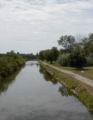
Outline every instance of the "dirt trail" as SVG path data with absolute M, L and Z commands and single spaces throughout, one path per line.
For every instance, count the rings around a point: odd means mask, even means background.
M 55 69 L 56 70 L 57 70 L 63 73 L 67 74 L 72 77 L 80 81 L 85 84 L 90 86 L 93 87 L 93 80 L 90 79 L 82 76 L 78 74 L 71 72 L 73 71 L 64 70 L 55 66 L 51 65 L 47 63 L 43 62 L 43 64 L 47 65 Z

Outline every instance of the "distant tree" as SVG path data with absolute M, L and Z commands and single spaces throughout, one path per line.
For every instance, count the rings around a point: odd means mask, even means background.
M 20 67 L 24 65 L 25 64 L 25 60 L 21 55 L 17 54 L 14 52 L 7 52 L 9 53 L 5 54 L 1 57 L 0 58 L 0 79 L 2 79 L 8 76 L 9 75 L 10 75 L 20 69 Z
M 55 47 L 54 47 L 50 50 L 51 52 L 52 61 L 56 61 L 59 55 L 59 52 L 57 48 Z
M 82 39 L 82 44 L 84 51 L 84 53 L 86 57 L 87 62 L 87 66 L 93 66 L 93 33 L 89 34 L 89 36 Z
M 41 60 L 51 61 L 50 62 L 52 63 L 54 61 L 58 61 L 59 64 L 66 66 L 70 66 L 78 68 L 83 68 L 84 66 L 93 65 L 93 33 L 90 33 L 88 37 L 82 38 L 78 37 L 79 41 L 78 39 L 78 42 L 76 41 L 77 39 L 75 39 L 75 37 L 71 35 L 65 35 L 61 36 L 59 40 L 58 39 L 58 43 L 61 47 L 62 46 L 61 50 L 58 51 L 56 47 L 54 47 L 50 49 L 44 50 L 39 52 L 39 55 L 38 55 Z
M 63 37 L 62 35 L 58 41 L 58 44 L 63 47 L 63 48 L 67 50 L 71 50 L 73 47 L 75 43 L 75 37 L 71 35 L 64 35 Z
M 93 55 L 93 33 L 89 34 L 89 36 L 85 38 L 82 39 L 82 43 L 86 56 L 91 55 Z
M 46 59 L 45 55 L 45 51 L 43 50 L 39 52 L 39 59 L 44 60 Z
M 78 68 L 83 68 L 86 64 L 86 58 L 83 51 L 80 46 L 76 45 L 78 46 L 71 52 L 70 57 L 70 66 Z
M 57 58 L 57 63 L 63 66 L 70 66 L 70 54 L 68 53 L 64 53 L 66 54 L 59 55 L 58 60 Z
M 56 61 L 59 54 L 59 52 L 56 47 L 51 48 L 53 49 L 49 49 L 41 51 L 40 50 L 39 57 L 41 60 L 46 60 L 51 62 L 52 63 L 54 61 Z
M 35 60 L 36 58 L 36 54 L 35 56 L 32 52 L 31 54 L 20 54 L 27 60 Z

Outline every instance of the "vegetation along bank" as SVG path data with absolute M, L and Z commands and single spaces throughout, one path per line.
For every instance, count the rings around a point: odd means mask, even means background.
M 25 63 L 25 59 L 20 55 L 13 52 L 13 51 L 11 52 L 10 52 L 6 54 L 1 54 L 0 57 L 0 80 L 4 79 L 5 78 L 19 70 Z
M 76 95 L 74 96 L 78 96 L 77 97 L 89 110 L 89 111 L 93 113 L 93 91 L 92 93 L 93 89 L 93 88 L 79 81 L 72 77 L 67 74 L 60 72 L 62 71 L 57 70 L 52 67 L 50 66 L 52 65 L 47 64 L 49 65 L 42 63 L 44 62 L 40 62 L 40 64 L 44 71 L 51 75 L 53 79 L 52 80 L 54 79 L 62 84 L 64 84 L 67 88 L 69 92 L 70 90 L 70 93 Z

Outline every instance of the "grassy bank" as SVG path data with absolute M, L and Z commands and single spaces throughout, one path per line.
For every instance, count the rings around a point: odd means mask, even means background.
M 25 62 L 24 58 L 17 54 L 13 54 L 15 53 L 11 54 L 10 53 L 2 56 L 0 56 L 0 80 L 1 80 L 9 76 L 19 70 L 25 63 Z
M 64 84 L 70 92 L 77 96 L 77 97 L 89 110 L 89 111 L 93 113 L 93 91 L 92 93 L 93 89 L 93 88 L 91 88 L 88 86 L 80 82 L 66 74 L 65 74 L 54 69 L 49 66 L 44 64 L 41 62 L 41 66 L 43 69 L 44 70 L 49 73 L 52 77 L 62 84 Z

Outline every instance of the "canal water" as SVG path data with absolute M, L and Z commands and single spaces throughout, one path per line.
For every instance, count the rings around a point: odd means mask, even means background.
M 78 99 L 73 96 L 69 95 L 66 89 L 63 85 L 60 84 L 55 82 L 51 82 L 48 77 L 44 77 L 47 75 L 45 75 L 41 72 L 40 67 L 37 63 L 38 62 L 29 62 L 31 61 L 27 62 L 24 68 L 20 71 L 16 77 L 15 76 L 10 79 L 5 80 L 2 82 L 0 82 L 0 120 L 93 120 L 92 116 L 91 115 L 85 107 Z

